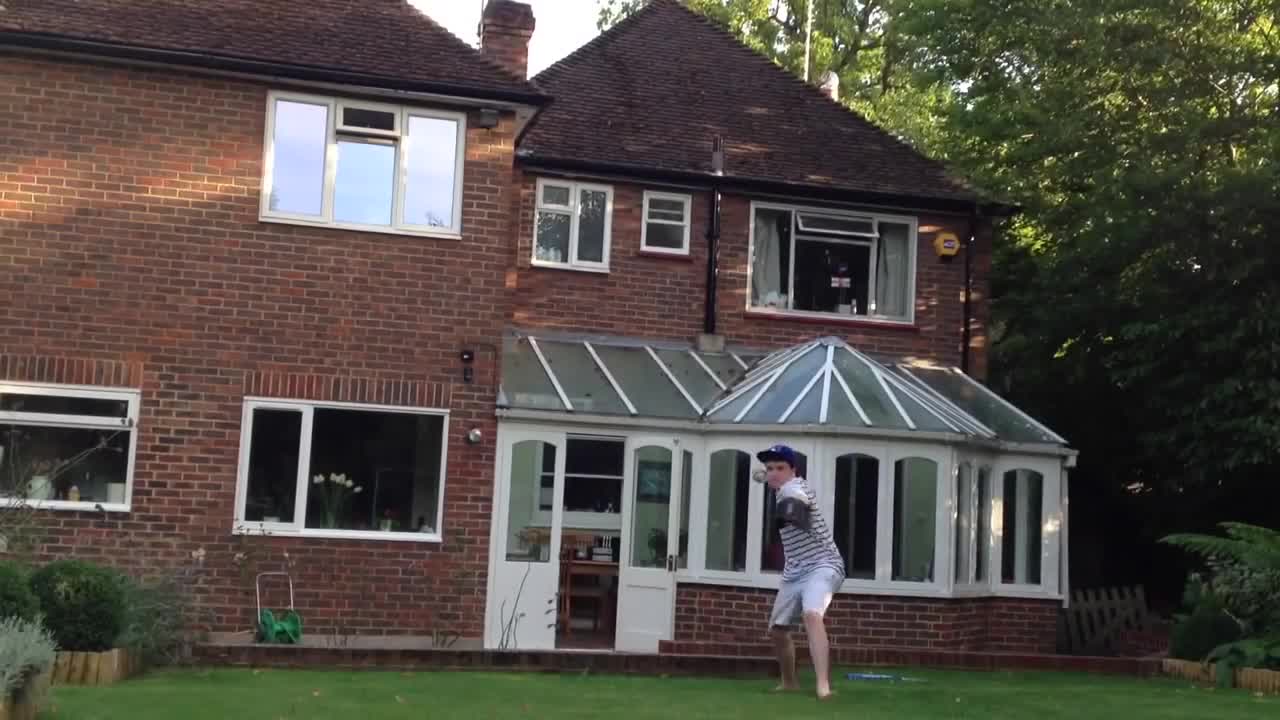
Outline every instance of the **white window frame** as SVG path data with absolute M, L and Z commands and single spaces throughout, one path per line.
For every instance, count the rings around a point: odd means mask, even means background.
M 233 530 L 234 534 L 261 534 L 324 538 L 437 543 L 442 542 L 450 416 L 448 409 L 394 406 L 358 403 L 324 402 L 290 399 L 246 397 L 243 404 Z M 310 460 L 314 413 L 318 409 L 333 409 L 370 412 L 436 416 L 442 419 L 437 513 L 433 533 L 322 529 L 306 528 L 307 493 L 310 487 Z M 245 521 L 254 410 L 260 409 L 299 412 L 302 417 L 302 431 L 299 444 L 299 463 L 293 522 Z
M 749 249 L 747 259 L 746 310 L 752 313 L 796 317 L 819 318 L 825 320 L 908 326 L 915 324 L 918 265 L 918 236 L 919 218 L 912 216 L 837 209 L 789 204 L 751 201 L 748 225 Z M 794 309 L 795 283 L 795 249 L 798 235 L 811 236 L 813 231 L 806 232 L 799 229 L 798 218 L 800 213 L 846 217 L 853 219 L 874 221 L 875 237 L 847 235 L 843 241 L 828 234 L 813 239 L 836 244 L 860 245 L 869 247 L 871 261 L 868 270 L 868 299 L 873 308 L 865 315 L 844 315 L 839 313 L 799 310 Z M 790 255 L 789 253 L 787 308 L 780 308 L 754 305 L 751 288 L 755 242 L 755 218 L 758 210 L 778 210 L 791 212 Z M 874 310 L 876 291 L 876 260 L 878 256 L 879 226 L 880 222 L 907 225 L 909 229 L 908 236 L 907 315 L 903 317 L 879 315 Z
M 11 411 L 0 411 L 0 425 L 17 425 L 97 430 L 117 430 L 130 432 L 126 461 L 125 482 L 125 503 L 115 503 L 88 501 L 36 500 L 0 495 L 0 505 L 21 504 L 40 509 L 81 511 L 96 510 L 107 512 L 130 512 L 132 503 L 138 436 L 138 421 L 141 394 L 138 390 L 62 384 L 15 382 L 0 382 L 0 393 L 12 393 L 107 400 L 127 403 L 127 417 L 120 418 Z
M 410 106 L 393 105 L 282 91 L 269 91 L 267 98 L 266 123 L 264 134 L 264 155 L 259 214 L 259 221 L 384 233 L 455 239 L 461 238 L 467 125 L 465 113 Z M 324 106 L 327 110 L 327 135 L 322 188 L 321 215 L 314 216 L 270 210 L 270 201 L 274 176 L 274 136 L 276 103 L 284 101 Z M 393 186 L 391 225 L 373 225 L 335 221 L 333 217 L 334 196 L 337 172 L 337 143 L 340 135 L 366 136 L 371 139 L 396 140 L 396 159 Z M 403 215 L 408 174 L 409 147 L 412 141 L 409 131 L 410 121 L 413 116 L 456 121 L 455 161 L 452 216 L 448 227 L 434 227 L 404 222 Z M 343 108 L 356 108 L 395 113 L 397 129 L 394 133 L 375 129 L 340 127 L 338 115 Z
M 614 204 L 613 187 L 606 185 L 566 181 L 549 178 L 540 178 L 536 181 L 531 253 L 531 264 L 540 267 L 605 273 L 609 271 L 611 248 L 611 227 Z M 606 201 L 603 232 L 602 262 L 582 261 L 578 259 L 579 236 L 579 215 L 580 195 L 583 190 L 606 193 Z M 537 259 L 538 237 L 538 216 L 544 211 L 569 215 L 570 219 L 568 258 L 566 262 L 555 262 Z M 569 189 L 570 193 L 570 205 L 546 204 L 543 199 L 546 186 Z
M 641 236 L 641 248 L 643 252 L 680 256 L 687 256 L 690 252 L 690 243 L 692 220 L 692 196 L 688 194 L 683 194 L 653 191 L 645 191 L 643 197 Z M 648 245 L 647 234 L 648 227 L 651 223 L 655 224 L 682 227 L 683 241 L 681 248 L 652 247 Z M 678 222 L 662 219 L 649 218 L 650 202 L 655 199 L 682 203 L 683 220 Z
M 988 578 L 995 595 L 1018 597 L 1060 596 L 1060 546 L 1062 522 L 1061 481 L 1063 472 L 1061 462 L 1040 458 L 1013 456 L 1004 456 L 992 467 L 991 510 L 991 545 Z M 1004 499 L 1004 480 L 1006 473 L 1020 470 L 1037 472 L 1042 476 L 1041 509 L 1041 545 L 1040 584 L 1010 582 L 1005 582 L 1003 577 Z

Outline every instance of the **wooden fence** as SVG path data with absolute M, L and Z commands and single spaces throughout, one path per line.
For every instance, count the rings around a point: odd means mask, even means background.
M 1217 681 L 1215 665 L 1200 662 L 1171 659 L 1164 659 L 1163 670 L 1166 675 L 1201 685 L 1216 685 Z M 1280 671 L 1251 668 L 1244 668 L 1235 670 L 1233 682 L 1235 688 L 1266 694 L 1280 694 Z
M 1065 611 L 1066 651 L 1073 654 L 1096 655 L 1114 655 L 1120 652 L 1128 639 L 1136 635 L 1153 633 L 1155 623 L 1148 609 L 1143 587 L 1122 587 L 1079 590 L 1074 593 Z

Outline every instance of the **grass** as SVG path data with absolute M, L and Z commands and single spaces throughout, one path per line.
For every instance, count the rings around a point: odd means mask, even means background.
M 220 670 L 157 673 L 111 688 L 57 688 L 44 718 L 60 720 L 358 720 L 481 720 L 505 718 L 607 718 L 611 720 L 768 718 L 773 719 L 840 718 L 909 720 L 1031 718 L 1035 720 L 1143 720 L 1280 718 L 1280 697 L 1258 697 L 1242 691 L 1218 691 L 1191 687 L 1183 682 L 1050 673 L 986 673 L 893 671 L 924 682 L 849 681 L 839 672 L 836 699 L 819 704 L 810 694 L 770 695 L 770 681 L 532 674 L 329 672 Z

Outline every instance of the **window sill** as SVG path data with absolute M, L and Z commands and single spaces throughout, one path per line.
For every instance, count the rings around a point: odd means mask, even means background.
M 381 531 L 324 530 L 284 528 L 274 527 L 264 524 L 250 524 L 238 523 L 233 530 L 234 535 L 259 535 L 279 537 L 291 537 L 303 539 L 325 539 L 394 542 L 430 543 L 437 544 L 443 541 L 440 533 Z
M 289 225 L 319 229 L 376 234 L 420 237 L 447 240 L 461 240 L 462 236 L 460 232 L 445 230 L 438 231 L 405 229 L 383 226 L 378 226 L 310 221 L 304 219 L 259 215 L 259 222 Z
M 868 595 L 906 597 L 966 599 L 975 598 L 1008 598 L 1061 601 L 1062 595 L 1027 587 L 1003 587 L 993 588 L 970 587 L 956 588 L 950 592 L 937 583 L 881 582 L 857 579 L 846 579 L 837 592 L 843 595 Z M 778 589 L 780 582 L 780 574 L 763 573 L 752 576 L 745 573 L 737 574 L 721 571 L 710 571 L 696 572 L 681 571 L 676 574 L 677 582 L 689 584 L 762 589 L 769 590 Z
M 748 308 L 744 316 L 750 319 L 762 319 L 815 324 L 835 324 L 912 332 L 916 332 L 920 329 L 912 321 L 884 319 L 861 316 L 849 316 L 830 313 L 826 313 Z
M 689 252 L 685 251 L 665 251 L 641 248 L 637 253 L 637 257 L 665 260 L 671 260 L 681 262 L 692 262 L 693 258 Z
M 532 267 L 540 269 L 567 271 L 604 275 L 608 275 L 610 271 L 607 267 L 586 267 L 560 263 L 555 263 L 535 260 L 530 262 Z
M 0 508 L 17 507 L 25 507 L 38 510 L 89 512 L 127 513 L 132 510 L 129 504 L 86 501 L 36 500 L 22 500 L 11 498 L 0 497 Z

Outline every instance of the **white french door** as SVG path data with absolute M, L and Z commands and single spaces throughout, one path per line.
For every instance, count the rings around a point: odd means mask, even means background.
M 498 438 L 499 456 L 496 480 L 491 552 L 493 556 L 486 612 L 485 645 L 491 649 L 554 649 L 556 640 L 557 596 L 559 589 L 560 553 L 566 446 L 566 433 L 501 429 Z
M 695 454 L 687 439 L 673 437 L 644 436 L 628 438 L 623 492 L 623 516 L 617 618 L 616 650 L 627 652 L 657 653 L 659 641 L 673 638 L 676 573 L 687 561 L 687 544 L 689 492 Z

